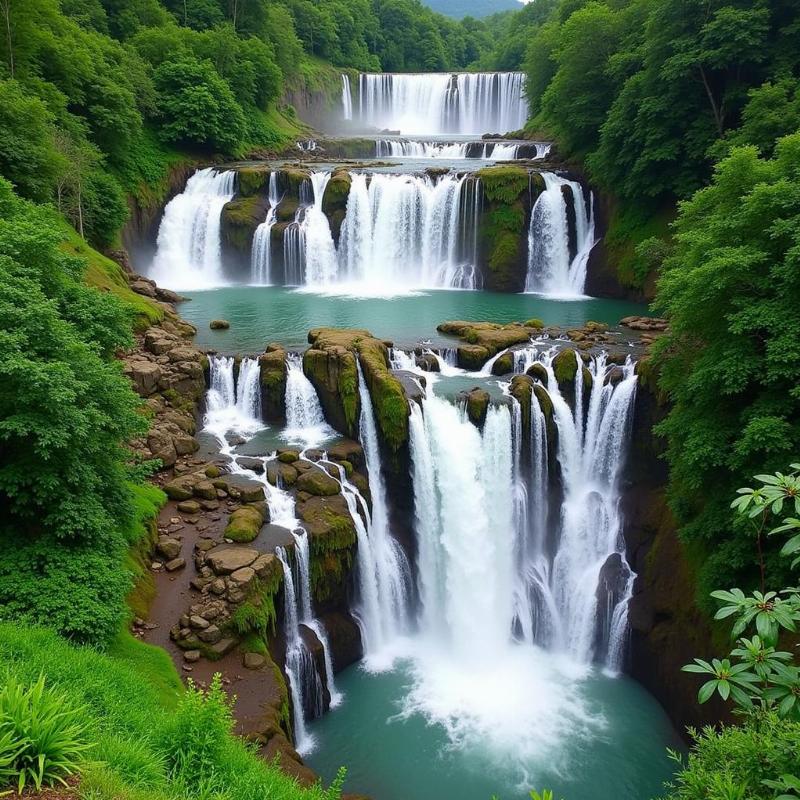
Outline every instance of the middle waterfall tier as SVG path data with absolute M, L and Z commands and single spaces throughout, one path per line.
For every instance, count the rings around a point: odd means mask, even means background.
M 538 172 L 514 163 L 468 172 L 432 169 L 425 172 L 390 173 L 381 171 L 243 167 L 237 171 L 234 197 L 218 207 L 215 217 L 205 219 L 205 241 L 220 255 L 214 285 L 278 285 L 361 295 L 400 293 L 420 289 L 462 289 L 578 296 L 583 293 L 595 239 L 593 198 L 580 182 L 551 172 Z M 199 267 L 196 274 L 177 267 L 172 281 L 167 258 L 185 239 L 187 252 L 193 239 L 176 228 L 176 221 L 169 212 L 163 218 L 158 251 L 151 270 L 165 287 L 182 291 L 208 287 L 208 274 Z M 195 189 L 191 180 L 186 193 Z

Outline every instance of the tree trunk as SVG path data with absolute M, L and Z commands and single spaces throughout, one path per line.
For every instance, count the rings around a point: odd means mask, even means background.
M 77 185 L 77 198 L 78 220 L 78 231 L 81 237 L 81 238 L 85 240 L 84 232 L 83 219 L 82 207 L 81 186 L 80 180 Z
M 8 61 L 10 76 L 13 80 L 15 74 L 12 38 L 10 17 L 11 9 L 11 0 L 3 0 L 3 8 L 6 25 L 6 34 L 8 53 Z
M 704 69 L 700 65 L 699 70 L 702 81 L 705 88 L 717 129 L 719 137 L 722 138 L 724 133 L 724 115 L 721 106 L 718 106 L 715 100 Z

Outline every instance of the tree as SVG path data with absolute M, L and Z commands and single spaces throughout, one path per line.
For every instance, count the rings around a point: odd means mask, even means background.
M 125 442 L 142 432 L 147 424 L 137 412 L 139 403 L 112 352 L 130 341 L 131 314 L 114 298 L 82 285 L 83 262 L 60 251 L 61 232 L 46 212 L 14 199 L 7 181 L 0 181 L 0 309 L 0 531 L 23 540 L 46 536 L 58 540 L 102 545 L 104 538 L 132 517 L 132 506 L 127 481 Z
M 724 499 L 761 465 L 773 470 L 800 448 L 800 395 L 796 386 L 800 367 L 800 133 L 779 140 L 773 159 L 762 159 L 755 147 L 736 148 L 718 165 L 711 185 L 682 204 L 674 227 L 675 245 L 659 281 L 656 308 L 670 317 L 670 332 L 657 343 L 656 360 L 661 369 L 660 385 L 673 403 L 669 415 L 657 430 L 667 438 L 670 469 L 670 499 L 685 538 L 704 552 L 700 573 L 702 588 L 754 580 L 758 569 L 746 531 L 730 527 Z
M 158 94 L 158 105 L 157 118 L 160 124 L 159 134 L 165 141 L 200 146 L 204 148 L 232 152 L 242 140 L 245 128 L 245 120 L 242 111 L 228 85 L 219 75 L 210 62 L 189 57 L 180 60 L 164 62 L 154 73 L 154 81 Z
M 44 104 L 36 97 L 24 92 L 17 80 L 0 81 L 0 173 L 14 183 L 23 196 L 40 201 L 49 200 L 59 171 L 64 167 L 64 161 L 54 146 L 53 118 Z

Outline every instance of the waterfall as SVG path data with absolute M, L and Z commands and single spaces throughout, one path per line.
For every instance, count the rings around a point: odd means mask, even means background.
M 261 420 L 260 366 L 257 359 L 245 358 L 240 363 L 238 381 L 234 377 L 234 369 L 235 361 L 233 357 L 213 356 L 209 358 L 210 387 L 207 393 L 205 427 L 221 441 L 225 441 L 227 434 L 236 434 L 249 437 L 264 427 Z
M 522 159 L 527 158 L 542 159 L 549 153 L 550 145 L 546 143 L 520 143 L 475 141 L 471 142 L 450 142 L 396 139 L 376 139 L 375 154 L 377 158 L 444 159 L 450 160 L 471 159 L 489 161 Z
M 165 208 L 158 234 L 156 252 L 149 275 L 162 286 L 180 290 L 204 289 L 220 285 L 224 279 L 221 260 L 220 219 L 223 207 L 234 197 L 235 173 L 231 171 L 218 171 L 213 168 L 197 170 L 189 179 L 183 192 L 172 199 Z
M 305 282 L 308 286 L 323 287 L 336 281 L 338 270 L 337 254 L 332 236 L 329 222 L 323 211 L 323 196 L 332 175 L 328 172 L 313 172 L 310 178 L 313 190 L 313 204 L 307 209 L 304 220 L 306 257 Z
M 347 480 L 343 470 L 339 470 L 343 494 L 350 510 L 358 534 L 357 565 L 359 588 L 359 603 L 355 612 L 361 628 L 363 645 L 368 664 L 374 668 L 382 668 L 386 666 L 384 649 L 400 634 L 407 630 L 408 624 L 410 568 L 404 552 L 390 532 L 386 487 L 382 471 L 377 428 L 371 397 L 359 363 L 358 367 L 359 397 L 361 406 L 359 433 L 369 477 L 369 486 L 372 505 L 371 515 L 366 503 L 357 488 Z M 365 515 L 366 525 L 361 517 L 361 512 Z
M 343 118 L 345 121 L 349 121 L 353 119 L 353 109 L 351 89 L 350 79 L 348 75 L 342 73 L 342 98 Z
M 506 649 L 513 621 L 514 565 L 514 533 L 512 507 L 512 454 L 511 417 L 507 406 L 490 406 L 483 434 L 468 421 L 464 410 L 429 392 L 421 407 L 414 403 L 410 422 L 416 521 L 419 552 L 419 589 L 422 607 L 420 626 L 423 633 L 438 641 L 446 641 L 457 658 L 481 659 L 494 658 Z
M 590 193 L 588 213 L 583 187 L 577 182 L 565 179 L 552 173 L 541 173 L 545 183 L 545 189 L 536 200 L 531 215 L 528 239 L 528 264 L 525 291 L 557 296 L 574 297 L 583 295 L 589 256 L 595 240 L 593 197 Z M 574 240 L 576 244 L 574 251 L 570 246 L 570 220 L 564 193 L 565 189 L 571 193 L 574 212 Z
M 636 577 L 626 559 L 619 507 L 619 479 L 626 452 L 637 380 L 632 361 L 621 368 L 608 364 L 604 353 L 590 362 L 591 390 L 584 398 L 584 368 L 579 356 L 572 409 L 562 394 L 553 371 L 554 350 L 538 353 L 533 347 L 518 351 L 514 365 L 521 371 L 537 360 L 548 373 L 547 387 L 537 384 L 551 400 L 557 439 L 549 442 L 547 423 L 536 392 L 532 394 L 529 420 L 524 420 L 521 405 L 509 395 L 509 404 L 490 406 L 482 434 L 467 418 L 465 410 L 429 390 L 421 405 L 412 404 L 410 431 L 418 550 L 418 585 L 421 602 L 420 629 L 433 637 L 447 637 L 455 649 L 488 648 L 511 639 L 568 653 L 577 663 L 599 662 L 615 672 L 621 668 L 627 634 L 627 609 Z M 561 490 L 553 493 L 550 483 L 551 447 L 560 467 Z M 621 371 L 620 380 L 611 383 L 611 370 Z
M 521 72 L 489 73 L 361 74 L 359 78 L 358 121 L 362 126 L 382 129 L 399 130 L 408 135 L 433 134 L 478 134 L 516 130 L 524 127 L 528 114 L 528 105 L 524 95 L 524 77 Z
M 284 282 L 288 286 L 298 286 L 304 284 L 306 269 L 306 231 L 304 221 L 309 207 L 312 203 L 313 193 L 312 185 L 310 180 L 304 179 L 300 185 L 299 196 L 299 202 L 293 222 L 284 230 L 283 239 Z
M 282 547 L 277 547 L 276 554 L 282 565 L 284 578 L 284 625 L 286 640 L 286 653 L 285 666 L 292 702 L 294 735 L 296 748 L 301 755 L 307 754 L 314 748 L 314 739 L 308 732 L 305 722 L 306 715 L 313 719 L 321 716 L 324 711 L 324 690 L 312 656 L 300 634 L 298 611 L 298 604 L 293 573 L 286 550 Z
M 482 197 L 479 184 L 474 178 L 447 174 L 435 179 L 422 175 L 397 175 L 375 174 L 370 177 L 354 172 L 341 232 L 339 249 L 340 275 L 343 282 L 356 282 L 379 290 L 400 284 L 410 288 L 431 287 L 473 289 L 477 287 L 476 266 L 476 223 Z
M 281 200 L 278 191 L 277 182 L 278 172 L 274 169 L 270 175 L 268 187 L 268 207 L 265 221 L 259 225 L 254 234 L 251 258 L 251 279 L 254 284 L 269 286 L 272 282 L 271 263 L 271 239 L 272 229 L 276 221 L 277 207 Z
M 289 353 L 286 360 L 287 370 L 287 380 L 285 394 L 286 416 L 286 426 L 281 435 L 288 443 L 300 445 L 305 448 L 316 447 L 336 434 L 327 423 L 315 389 L 303 372 L 302 359 L 298 354 Z

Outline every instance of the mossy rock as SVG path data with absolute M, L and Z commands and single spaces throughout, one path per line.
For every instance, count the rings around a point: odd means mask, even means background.
M 327 185 L 323 199 L 322 206 L 323 212 L 326 216 L 330 220 L 336 212 L 344 212 L 346 208 L 352 181 L 349 171 L 340 171 L 333 175 Z
M 538 362 L 536 362 L 528 369 L 526 374 L 541 382 L 546 387 L 548 386 L 549 376 L 547 370 L 544 365 Z
M 490 356 L 489 350 L 485 347 L 481 345 L 462 345 L 457 348 L 457 362 L 459 367 L 463 369 L 474 371 L 481 369 Z
M 303 358 L 303 371 L 316 390 L 327 421 L 335 428 L 348 437 L 355 438 L 358 434 L 358 423 L 360 408 L 358 389 L 358 378 L 355 354 L 344 348 L 336 346 L 323 349 L 312 347 L 305 351 Z
M 279 461 L 285 464 L 293 464 L 298 461 L 299 457 L 297 451 L 291 450 L 286 450 L 282 451 L 279 451 L 277 457 Z
M 490 400 L 490 396 L 487 391 L 476 386 L 465 395 L 467 415 L 471 422 L 478 427 L 482 427 L 486 419 Z
M 510 351 L 498 357 L 492 366 L 492 374 L 496 376 L 506 375 L 514 371 L 514 357 L 513 352 Z
M 390 371 L 387 345 L 366 330 L 322 328 L 309 331 L 309 341 L 312 346 L 304 355 L 304 372 L 317 390 L 328 421 L 344 434 L 352 438 L 357 437 L 360 408 L 356 357 L 358 356 L 371 398 L 380 435 L 389 448 L 396 452 L 408 441 L 408 418 L 410 411 L 402 384 Z
M 552 365 L 554 374 L 559 385 L 561 387 L 574 382 L 577 371 L 579 359 L 577 357 L 576 351 L 570 348 L 566 348 L 558 352 L 553 361 Z
M 524 324 L 526 328 L 527 327 L 541 330 L 545 327 L 544 322 L 537 318 L 527 320 Z
M 271 170 L 263 167 L 242 167 L 236 170 L 237 188 L 238 195 L 242 197 L 249 197 L 257 194 L 267 187 L 271 174 Z
M 529 171 L 524 167 L 510 164 L 486 167 L 475 173 L 481 182 L 486 199 L 492 202 L 507 204 L 514 202 L 519 196 L 528 190 L 529 184 Z
M 262 409 L 265 419 L 269 421 L 275 421 L 282 420 L 285 415 L 285 395 L 287 376 L 286 352 L 282 346 L 274 344 L 268 347 L 266 352 L 259 357 Z
M 295 485 L 298 491 L 303 491 L 316 496 L 331 496 L 339 494 L 341 490 L 338 482 L 324 471 L 322 469 L 314 468 L 301 473 L 298 477 Z
M 294 466 L 277 461 L 273 461 L 268 464 L 266 468 L 266 476 L 269 483 L 274 486 L 280 485 L 284 487 L 289 487 L 294 486 L 298 478 L 298 472 Z
M 278 223 L 289 223 L 294 221 L 299 207 L 299 198 L 288 196 L 284 196 L 276 209 L 276 219 Z M 273 237 L 275 229 L 273 227 Z
M 226 330 L 230 328 L 230 324 L 227 320 L 219 319 L 215 319 L 210 322 L 209 326 L 211 330 Z
M 247 505 L 235 510 L 231 515 L 224 532 L 224 537 L 238 543 L 250 543 L 258 536 L 264 521 L 261 511 L 254 505 Z
M 245 197 L 240 197 L 229 202 L 223 208 L 220 220 L 220 231 L 222 239 L 227 245 L 242 253 L 250 254 L 254 233 L 258 227 L 266 218 L 268 202 L 261 194 Z
M 534 386 L 533 380 L 529 376 L 523 375 L 515 375 L 512 379 L 509 391 L 512 396 L 519 402 L 522 409 L 522 418 L 524 424 L 528 424 L 530 417 L 531 396 Z

